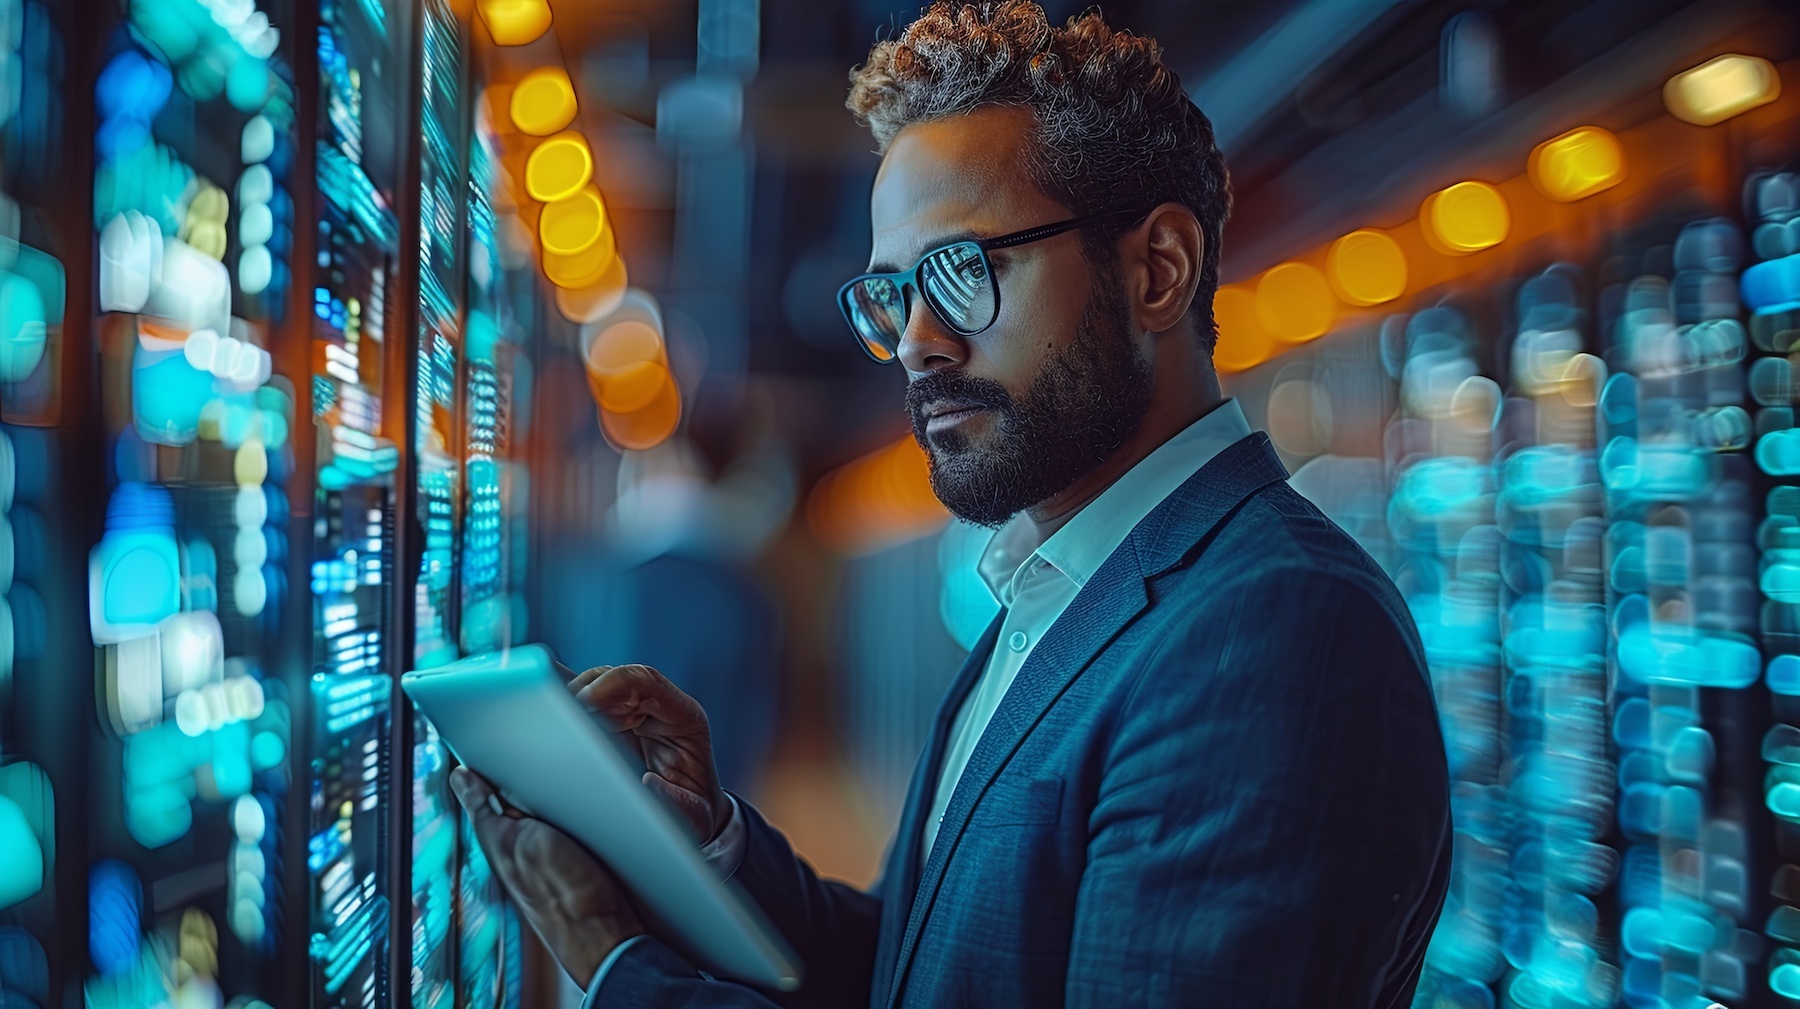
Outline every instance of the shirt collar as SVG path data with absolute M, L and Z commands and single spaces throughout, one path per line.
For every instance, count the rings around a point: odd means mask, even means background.
M 1252 433 L 1241 407 L 1235 399 L 1227 399 L 1138 462 L 1047 539 L 1036 543 L 1036 528 L 1022 512 L 995 533 L 978 562 L 977 571 L 997 601 L 1008 608 L 1039 561 L 1071 580 L 1079 590 L 1147 515 L 1221 451 Z

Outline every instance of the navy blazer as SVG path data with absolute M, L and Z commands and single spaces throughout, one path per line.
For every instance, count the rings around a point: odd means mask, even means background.
M 921 861 L 921 831 L 955 714 L 984 667 L 1001 623 L 996 619 L 947 694 L 916 772 L 883 879 L 870 894 L 818 877 L 747 803 L 748 849 L 736 876 L 806 962 L 802 990 L 787 996 L 704 979 L 668 947 L 649 939 L 621 954 L 597 992 L 596 1006 L 803 1007 L 1205 1006 L 1211 1009 L 1405 1009 L 1447 889 L 1451 846 L 1448 769 L 1419 637 L 1398 591 L 1370 557 L 1290 486 L 1265 434 L 1256 433 L 1228 447 L 1147 516 L 1082 589 L 1025 662 L 958 781 L 930 857 Z

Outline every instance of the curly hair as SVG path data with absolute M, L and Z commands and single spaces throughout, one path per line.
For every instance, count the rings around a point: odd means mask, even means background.
M 904 127 L 989 106 L 1024 107 L 1033 111 L 1037 126 L 1027 157 L 1027 171 L 1041 190 L 1079 215 L 1180 203 L 1196 215 L 1204 237 L 1202 272 L 1193 310 L 1201 346 L 1210 354 L 1217 339 L 1211 304 L 1218 285 L 1222 230 L 1230 209 L 1229 179 L 1208 118 L 1189 100 L 1155 40 L 1112 28 L 1093 10 L 1055 29 L 1039 4 L 1025 0 L 966 3 L 937 0 L 896 39 L 876 43 L 864 65 L 852 71 L 847 107 L 872 131 L 882 153 Z M 1110 246 L 1120 232 L 1092 228 L 1082 231 L 1083 252 L 1099 268 L 1117 263 Z

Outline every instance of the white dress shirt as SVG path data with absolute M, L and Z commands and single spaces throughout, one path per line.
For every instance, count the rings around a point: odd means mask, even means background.
M 957 713 L 940 773 L 931 812 L 924 825 L 922 858 L 928 858 L 955 788 L 986 727 L 1031 652 L 1084 585 L 1148 514 L 1222 450 L 1252 433 L 1236 399 L 1229 398 L 1141 460 L 1040 544 L 1028 515 L 1020 514 L 995 534 L 978 563 L 978 572 L 1005 611 L 1002 626 L 985 670 Z
M 1228 398 L 1135 465 L 1043 542 L 1035 542 L 1035 528 L 1026 515 L 1017 516 L 993 536 L 978 563 L 978 572 L 1005 612 L 999 638 L 981 677 L 957 713 L 924 833 L 922 857 L 928 857 L 944 814 L 967 763 L 993 715 L 1031 651 L 1090 578 L 1150 512 L 1219 453 L 1252 432 L 1237 400 Z M 734 798 L 731 817 L 719 836 L 701 847 L 702 856 L 725 878 L 733 874 L 742 860 L 748 836 Z M 636 937 L 615 948 L 594 975 L 582 1008 L 593 1006 L 604 979 L 620 955 L 637 942 Z

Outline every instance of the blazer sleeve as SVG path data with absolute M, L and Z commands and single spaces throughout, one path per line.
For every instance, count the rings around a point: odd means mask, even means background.
M 704 978 L 678 954 L 654 939 L 635 944 L 613 963 L 589 1001 L 597 1009 L 615 1006 L 687 1006 L 696 1009 L 833 1009 L 869 1003 L 881 905 L 879 898 L 842 883 L 822 879 L 747 801 L 737 800 L 746 830 L 745 855 L 732 878 L 744 887 L 799 956 L 805 970 L 800 990 L 790 993 L 770 992 Z
M 1089 825 L 1088 861 L 1078 894 L 1066 988 L 1070 1007 L 1203 1005 L 1216 1009 L 1406 1009 L 1447 884 L 1450 840 L 1448 770 L 1428 680 L 1408 618 L 1384 606 L 1369 585 L 1310 569 L 1253 573 L 1207 596 L 1222 602 L 1167 636 L 1138 675 L 1113 736 Z

